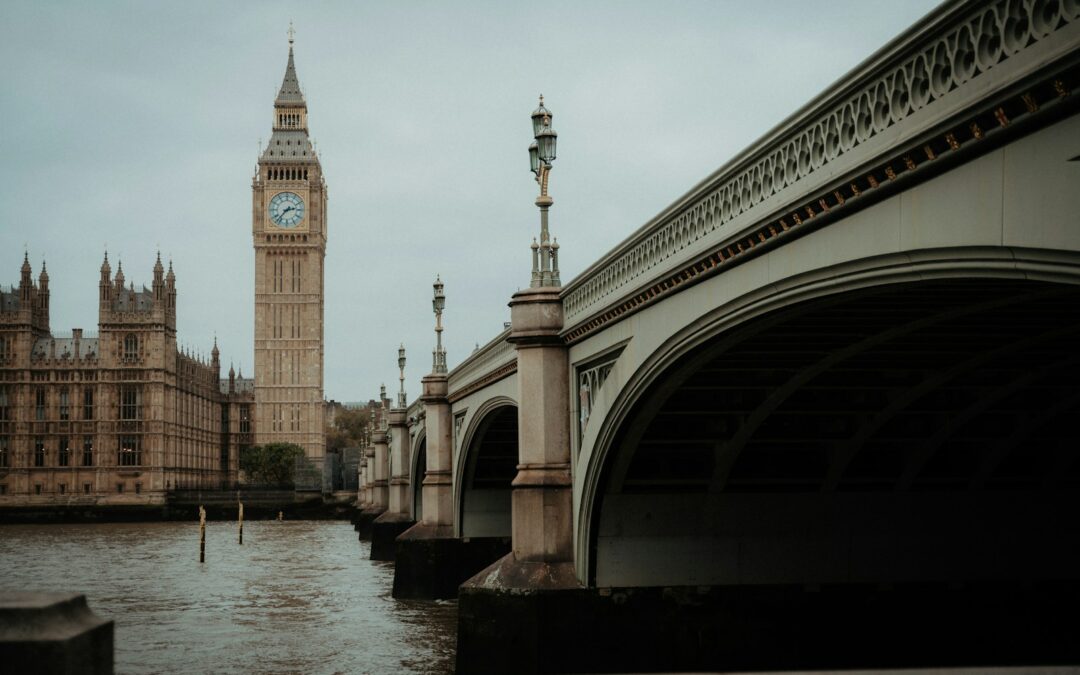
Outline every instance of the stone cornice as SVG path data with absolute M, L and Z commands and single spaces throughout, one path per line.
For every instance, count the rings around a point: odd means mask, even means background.
M 502 366 L 471 382 L 467 385 L 453 392 L 449 397 L 449 401 L 452 403 L 456 402 L 485 387 L 497 381 L 516 373 L 517 369 L 517 363 L 515 358 L 515 360 Z

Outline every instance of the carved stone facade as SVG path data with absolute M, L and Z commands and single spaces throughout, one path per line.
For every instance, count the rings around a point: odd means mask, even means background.
M 273 134 L 259 161 L 253 181 L 253 240 L 255 252 L 255 394 L 258 444 L 286 442 L 302 446 L 309 457 L 322 457 L 325 450 L 323 383 L 323 295 L 326 236 L 326 186 L 317 157 L 308 136 L 306 104 L 297 82 L 290 40 L 289 62 L 275 105 Z
M 220 359 L 216 343 L 207 361 L 177 349 L 175 274 L 156 260 L 151 289 L 126 285 L 120 264 L 114 278 L 107 257 L 100 270 L 98 337 L 85 336 L 78 328 L 68 337 L 54 337 L 49 324 L 49 278 L 44 266 L 36 284 L 28 261 L 24 259 L 19 286 L 0 291 L 0 505 L 67 504 L 159 504 L 170 490 L 231 488 L 236 482 L 239 450 L 253 441 L 254 384 L 230 371 L 224 380 L 220 375 Z

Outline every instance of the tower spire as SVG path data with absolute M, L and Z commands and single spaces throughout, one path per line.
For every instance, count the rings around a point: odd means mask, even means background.
M 290 22 L 289 35 L 289 52 L 287 65 L 282 84 L 275 102 L 275 106 L 300 106 L 304 105 L 304 99 L 300 89 L 295 69 L 294 58 L 293 53 L 294 31 Z

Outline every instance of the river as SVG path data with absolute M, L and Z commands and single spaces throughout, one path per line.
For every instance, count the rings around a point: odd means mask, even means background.
M 456 602 L 395 601 L 391 596 L 393 565 L 368 560 L 368 542 L 359 542 L 351 524 L 341 521 L 246 521 L 243 546 L 238 545 L 236 523 L 212 522 L 207 523 L 206 563 L 198 563 L 198 523 L 133 523 L 26 526 L 0 525 L 0 590 L 46 590 L 82 592 L 95 614 L 114 620 L 116 673 L 452 673 L 456 638 Z

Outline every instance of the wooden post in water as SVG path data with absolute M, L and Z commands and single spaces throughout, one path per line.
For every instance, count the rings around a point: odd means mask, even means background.
M 243 545 L 243 505 L 241 501 L 239 504 L 239 545 Z
M 200 529 L 200 546 L 199 563 L 205 563 L 205 539 L 206 517 L 206 512 L 203 506 L 199 505 Z

